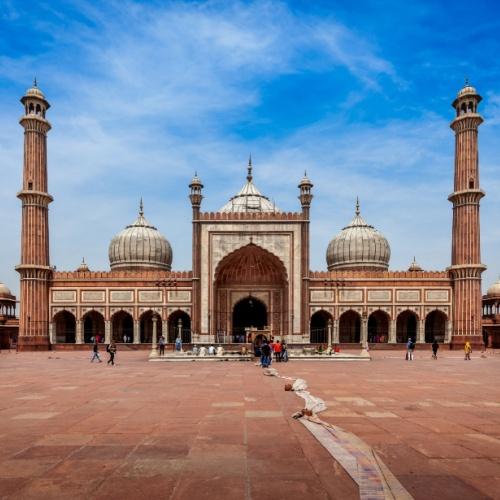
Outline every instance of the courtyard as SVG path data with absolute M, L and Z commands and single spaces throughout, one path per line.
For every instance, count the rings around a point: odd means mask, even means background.
M 147 363 L 147 351 L 118 352 L 116 367 L 90 362 L 90 351 L 19 353 L 4 351 L 0 354 L 0 498 L 78 498 L 253 499 L 279 498 L 296 499 L 358 498 L 358 487 L 313 436 L 291 415 L 304 405 L 293 392 L 284 392 L 285 380 L 263 376 L 261 369 L 252 363 Z M 328 408 L 320 418 L 351 432 L 369 444 L 406 489 L 416 499 L 500 498 L 500 390 L 496 382 L 500 377 L 500 356 L 490 351 L 485 359 L 476 352 L 469 363 L 456 351 L 442 353 L 436 362 L 428 352 L 417 351 L 415 362 L 406 362 L 402 351 L 376 351 L 371 362 L 335 363 L 296 361 L 274 365 L 282 375 L 306 379 L 312 394 L 324 399 Z

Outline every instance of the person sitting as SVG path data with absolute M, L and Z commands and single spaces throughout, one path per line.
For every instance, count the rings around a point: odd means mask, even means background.
M 210 345 L 208 349 L 208 354 L 211 355 L 215 355 L 215 349 L 213 345 Z
M 195 344 L 192 349 L 192 353 L 195 357 L 196 356 L 199 354 L 199 350 L 196 344 Z

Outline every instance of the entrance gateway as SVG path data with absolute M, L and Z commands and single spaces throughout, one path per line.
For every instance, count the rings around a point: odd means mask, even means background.
M 215 303 L 216 336 L 219 340 L 235 343 L 250 342 L 254 341 L 257 335 L 282 337 L 285 333 L 287 328 L 288 281 L 283 263 L 274 255 L 256 244 L 250 243 L 226 256 L 217 267 L 215 275 L 214 293 Z

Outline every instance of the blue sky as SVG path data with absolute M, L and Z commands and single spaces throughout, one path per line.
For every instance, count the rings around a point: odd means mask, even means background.
M 481 185 L 487 194 L 482 203 L 482 255 L 488 270 L 484 276 L 485 288 L 500 274 L 500 178 L 498 137 L 500 132 L 500 8 L 495 1 L 453 1 L 433 2 L 417 1 L 355 2 L 342 1 L 254 2 L 76 2 L 0 0 L 0 279 L 17 292 L 19 278 L 13 269 L 19 260 L 21 202 L 14 196 L 21 185 L 23 135 L 18 120 L 23 110 L 18 100 L 35 77 L 52 106 L 48 115 L 54 129 L 49 134 L 49 190 L 55 200 L 50 209 L 52 263 L 60 270 L 75 270 L 84 255 L 92 270 L 108 270 L 107 248 L 112 237 L 136 217 L 139 198 L 144 197 L 146 217 L 162 231 L 174 248 L 174 269 L 191 269 L 191 215 L 187 186 L 195 170 L 205 183 L 203 210 L 216 210 L 243 185 L 248 154 L 253 153 L 255 184 L 283 210 L 299 210 L 297 186 L 305 168 L 315 185 L 311 229 L 311 268 L 326 269 L 325 254 L 329 240 L 352 219 L 356 195 L 360 196 L 362 215 L 388 238 L 392 248 L 391 269 L 406 269 L 414 255 L 424 269 L 445 269 L 450 263 L 451 205 L 446 198 L 452 190 L 453 168 L 452 100 L 467 76 L 483 96 L 481 111 L 486 120 L 480 130 Z

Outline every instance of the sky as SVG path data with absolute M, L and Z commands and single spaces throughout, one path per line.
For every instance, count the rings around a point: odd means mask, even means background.
M 480 110 L 486 121 L 480 128 L 480 185 L 487 192 L 481 203 L 482 260 L 489 268 L 483 275 L 484 291 L 500 275 L 500 63 L 500 5 L 494 0 L 456 1 L 220 1 L 30 1 L 0 0 L 0 279 L 17 294 L 20 280 L 13 267 L 19 263 L 21 203 L 15 196 L 22 183 L 23 131 L 18 122 L 23 110 L 19 100 L 35 78 L 51 105 L 47 116 L 53 127 L 48 136 L 49 193 L 55 198 L 50 207 L 51 264 L 59 270 L 75 270 L 84 256 L 91 270 L 109 270 L 108 245 L 114 235 L 136 219 L 140 197 L 144 199 L 145 217 L 167 237 L 174 249 L 173 269 L 191 269 L 191 210 L 187 188 L 195 170 L 205 185 L 202 210 L 215 212 L 244 185 L 248 155 L 253 157 L 255 185 L 284 211 L 300 211 L 297 185 L 305 170 L 314 184 L 311 214 L 311 270 L 326 270 L 325 252 L 329 241 L 352 219 L 358 195 L 363 217 L 387 237 L 392 250 L 390 269 L 406 270 L 414 257 L 425 270 L 443 270 L 450 265 L 452 208 L 447 198 L 453 188 L 454 136 L 448 125 L 453 117 L 451 103 L 467 77 L 483 97 Z

